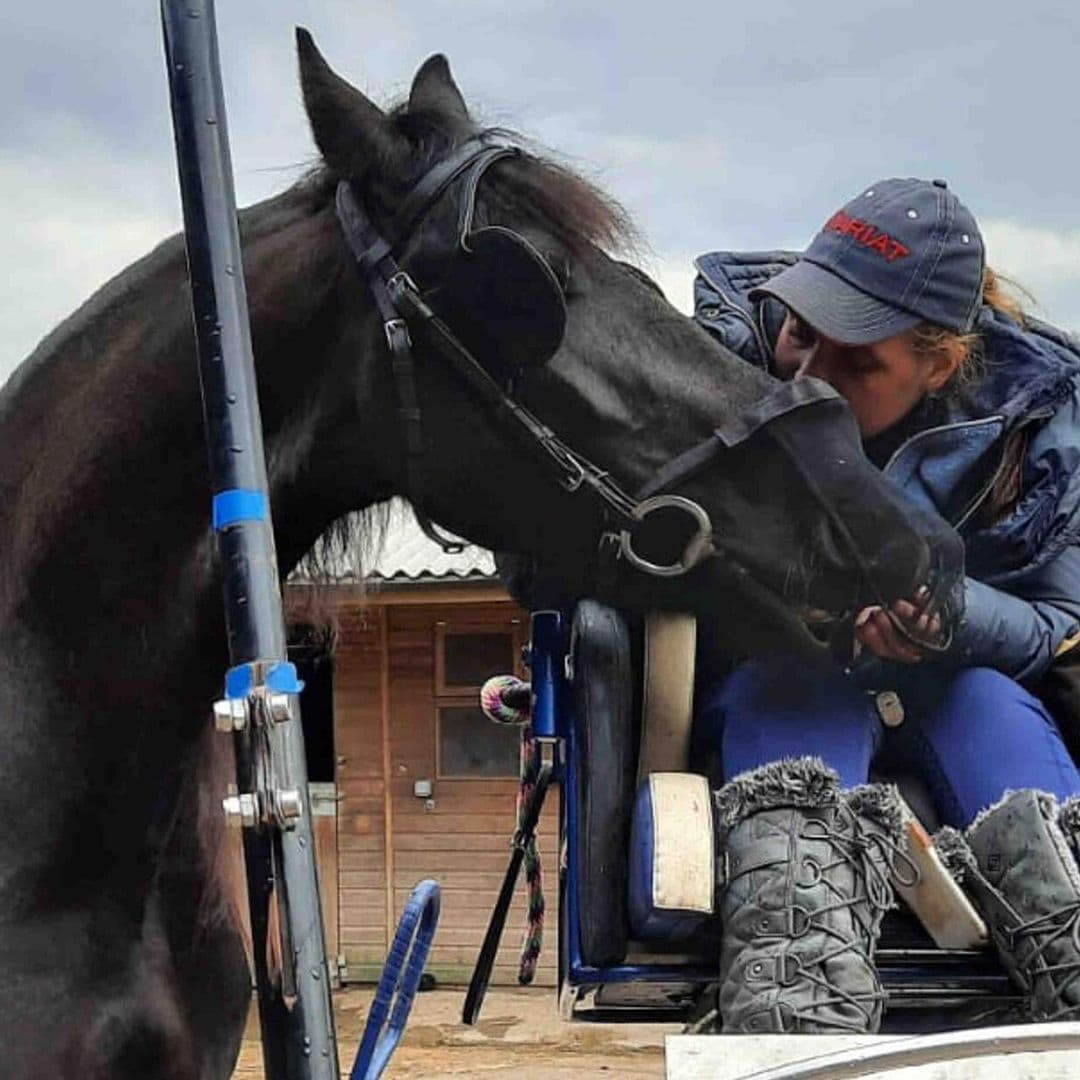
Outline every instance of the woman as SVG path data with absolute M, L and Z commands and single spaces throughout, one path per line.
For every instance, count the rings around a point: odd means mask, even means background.
M 898 866 L 901 808 L 890 786 L 869 783 L 870 766 L 883 747 L 914 764 L 931 789 L 951 850 L 1008 969 L 1026 993 L 1037 1020 L 1080 1015 L 1080 874 L 1073 851 L 1080 835 L 1080 777 L 1045 706 L 1027 688 L 1080 640 L 1080 352 L 1065 334 L 1023 318 L 986 265 L 976 220 L 941 181 L 891 179 L 866 189 L 828 220 L 803 255 L 714 253 L 697 260 L 696 318 L 726 345 L 783 378 L 821 377 L 846 398 L 862 433 L 866 454 L 916 501 L 937 511 L 962 532 L 968 557 L 961 616 L 952 626 L 923 609 L 920 595 L 861 612 L 852 620 L 853 666 L 809 669 L 782 660 L 743 663 L 699 695 L 698 733 L 718 748 L 724 783 L 717 794 L 725 872 L 719 1009 L 725 1030 L 776 1031 L 877 1030 L 883 998 L 872 961 L 880 920 L 892 897 L 887 870 Z

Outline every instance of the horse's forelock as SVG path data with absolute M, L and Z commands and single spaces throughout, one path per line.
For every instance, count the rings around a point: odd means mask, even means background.
M 553 229 L 563 244 L 574 254 L 582 254 L 594 245 L 611 252 L 634 250 L 641 239 L 628 213 L 617 201 L 581 175 L 551 158 L 543 149 L 510 128 L 498 127 L 463 129 L 459 117 L 442 116 L 429 110 L 412 111 L 404 101 L 388 113 L 396 129 L 412 146 L 414 167 L 411 185 L 467 138 L 481 137 L 521 147 L 525 152 L 519 160 L 496 163 L 491 174 L 500 178 L 496 200 L 500 206 L 541 228 Z

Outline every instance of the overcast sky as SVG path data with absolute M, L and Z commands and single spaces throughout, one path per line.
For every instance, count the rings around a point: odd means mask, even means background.
M 307 25 L 334 67 L 380 103 L 403 95 L 418 64 L 432 52 L 443 51 L 478 119 L 513 126 L 557 150 L 627 204 L 652 246 L 647 263 L 674 302 L 688 311 L 693 255 L 715 248 L 803 247 L 832 211 L 872 181 L 891 174 L 946 178 L 983 224 L 991 263 L 1022 281 L 1040 301 L 1039 314 L 1080 331 L 1080 110 L 1074 92 L 1080 4 L 1046 0 L 915 3 L 911 0 L 769 0 L 765 3 L 550 0 L 219 0 L 218 16 L 238 200 L 244 205 L 289 185 L 314 159 L 295 74 L 293 25 Z M 153 0 L 40 0 L 3 6 L 0 18 L 0 226 L 6 271 L 0 284 L 0 379 L 5 378 L 52 326 L 125 265 L 179 227 L 180 219 L 157 7 Z

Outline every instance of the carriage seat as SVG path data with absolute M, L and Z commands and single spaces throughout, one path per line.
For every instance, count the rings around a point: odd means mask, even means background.
M 570 639 L 575 721 L 575 760 L 582 951 L 584 962 L 601 966 L 623 961 L 631 942 L 686 945 L 714 937 L 715 847 L 710 779 L 692 770 L 703 763 L 690 761 L 696 626 L 692 615 L 653 613 L 641 618 L 626 616 L 594 600 L 579 602 L 572 618 Z M 915 777 L 892 777 L 927 828 L 936 826 L 925 788 Z
M 688 747 L 692 672 L 668 681 L 683 690 L 682 723 L 677 710 L 667 713 L 658 728 L 664 738 L 651 738 L 652 717 L 640 720 L 659 679 L 649 679 L 651 653 L 644 641 L 649 620 L 625 615 L 593 601 L 582 601 L 573 612 L 567 666 L 569 698 L 561 731 L 567 743 L 562 794 L 565 825 L 560 960 L 561 1001 L 568 1017 L 588 995 L 613 1018 L 630 1019 L 639 1008 L 684 1016 L 714 980 L 720 945 L 720 921 L 709 911 L 711 879 L 716 867 L 711 818 L 713 779 L 672 766 L 672 756 Z M 911 912 L 902 907 L 886 914 L 877 953 L 880 978 L 888 999 L 882 1030 L 894 1033 L 938 1030 L 996 1022 L 1015 1015 L 1020 1003 L 1008 977 L 990 950 L 937 945 Z M 885 776 L 899 785 L 903 796 L 929 829 L 928 802 L 900 777 Z M 666 806 L 679 802 L 679 814 L 669 819 Z M 662 769 L 649 768 L 655 751 Z M 658 673 L 655 655 L 651 656 L 653 676 Z M 693 760 L 703 771 L 712 766 Z
M 715 861 L 709 781 L 689 771 L 695 626 L 692 619 L 660 613 L 636 620 L 594 600 L 583 600 L 572 613 L 570 641 L 574 727 L 572 735 L 573 790 L 565 793 L 576 801 L 575 843 L 581 955 L 585 965 L 603 967 L 623 962 L 632 939 L 669 944 L 694 940 L 712 917 Z

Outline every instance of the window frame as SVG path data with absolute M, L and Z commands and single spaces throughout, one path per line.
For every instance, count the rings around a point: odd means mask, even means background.
M 504 634 L 510 638 L 513 674 L 521 678 L 525 672 L 521 654 L 525 638 L 522 620 L 516 616 L 496 623 L 460 622 L 455 623 L 445 619 L 438 620 L 435 625 L 434 644 L 434 671 L 432 705 L 434 715 L 435 765 L 435 779 L 439 781 L 471 782 L 518 780 L 517 766 L 511 774 L 491 775 L 444 774 L 442 756 L 442 708 L 479 707 L 480 685 L 472 686 L 447 685 L 445 679 L 445 640 L 450 635 L 485 635 Z

